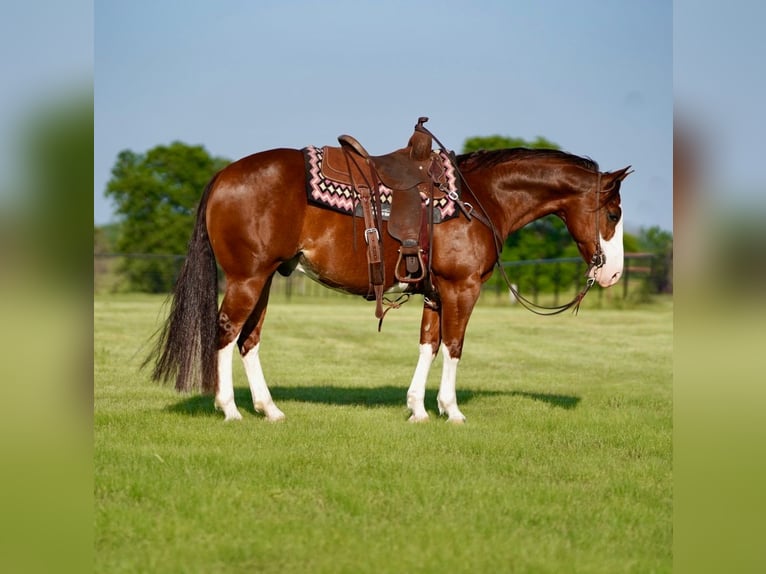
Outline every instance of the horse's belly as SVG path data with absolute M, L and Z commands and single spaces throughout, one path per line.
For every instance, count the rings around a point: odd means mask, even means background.
M 311 253 L 302 252 L 299 257 L 297 270 L 302 272 L 311 279 L 327 287 L 356 295 L 366 295 L 369 289 L 369 280 L 367 274 L 367 266 L 366 261 L 362 261 L 360 266 L 351 258 L 345 258 L 339 253 L 333 258 L 312 257 Z
M 370 282 L 368 256 L 368 248 L 363 238 L 363 221 L 333 212 L 308 206 L 299 243 L 299 254 L 298 261 L 301 269 L 308 277 L 325 286 L 352 294 L 366 296 L 370 291 Z M 384 291 L 394 284 L 394 269 L 397 259 L 399 246 L 387 233 L 384 222 L 380 244 L 384 266 Z

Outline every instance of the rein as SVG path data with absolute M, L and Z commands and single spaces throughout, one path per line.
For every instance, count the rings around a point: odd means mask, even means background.
M 500 262 L 501 253 L 504 242 L 488 213 L 466 180 L 458 166 L 453 154 L 448 152 L 440 140 L 427 128 L 421 124 L 414 128 L 429 134 L 447 156 L 458 174 L 467 191 L 471 194 L 481 212 L 477 213 L 470 203 L 462 202 L 459 197 L 450 197 L 458 206 L 469 221 L 474 217 L 484 224 L 492 232 L 497 255 L 495 264 L 499 271 L 510 292 L 521 305 L 528 310 L 538 315 L 547 316 L 559 314 L 571 308 L 574 314 L 578 313 L 581 302 L 595 282 L 595 277 L 587 277 L 586 284 L 578 294 L 569 302 L 563 305 L 550 307 L 539 305 L 522 296 L 518 290 L 512 284 Z M 588 276 L 592 270 L 601 268 L 606 262 L 598 236 L 600 212 L 601 172 L 598 171 L 596 194 L 595 222 L 596 226 L 595 251 L 585 275 Z
M 539 305 L 522 296 L 510 281 L 503 267 L 498 261 L 496 264 L 509 290 L 517 301 L 526 309 L 538 315 L 547 316 L 559 314 L 571 308 L 574 314 L 578 313 L 581 302 L 595 282 L 594 277 L 588 277 L 585 285 L 581 291 L 568 303 L 558 306 L 548 307 Z M 603 254 L 595 253 L 586 273 L 586 275 L 595 267 L 600 267 L 604 264 L 596 264 L 596 260 L 603 261 Z

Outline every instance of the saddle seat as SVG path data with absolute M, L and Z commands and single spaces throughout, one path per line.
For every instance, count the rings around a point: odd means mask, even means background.
M 373 167 L 381 182 L 387 187 L 393 190 L 409 190 L 420 184 L 432 182 L 428 170 L 431 159 L 430 136 L 416 132 L 412 137 L 407 147 L 381 156 L 371 156 L 356 139 L 349 135 L 342 135 L 338 138 L 342 149 L 359 156 Z M 428 138 L 428 150 L 424 157 L 419 153 L 415 153 L 416 146 L 411 145 L 416 136 L 423 136 Z

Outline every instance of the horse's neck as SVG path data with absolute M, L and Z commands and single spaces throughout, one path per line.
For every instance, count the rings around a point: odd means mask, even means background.
M 558 211 L 567 192 L 561 186 L 549 181 L 536 181 L 508 174 L 497 177 L 490 185 L 483 186 L 482 195 L 486 197 L 487 207 L 501 234 L 505 237 L 537 219 Z

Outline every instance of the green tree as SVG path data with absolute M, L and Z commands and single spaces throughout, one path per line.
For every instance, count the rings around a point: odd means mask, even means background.
M 184 253 L 192 229 L 197 206 L 204 187 L 214 174 L 228 163 L 228 159 L 212 156 L 201 146 L 192 146 L 178 142 L 155 147 L 144 154 L 126 150 L 119 153 L 106 189 L 106 195 L 113 198 L 121 225 L 115 247 L 118 252 L 145 255 L 125 259 L 119 271 L 128 279 L 129 289 L 152 292 L 164 292 L 171 288 L 178 268 L 179 258 L 174 256 Z
M 518 147 L 553 149 L 559 149 L 559 146 L 543 137 L 538 135 L 534 141 L 528 141 L 521 138 L 514 138 L 495 134 L 490 136 L 475 136 L 466 139 L 463 145 L 463 153 L 468 153 L 480 150 L 493 150 Z

